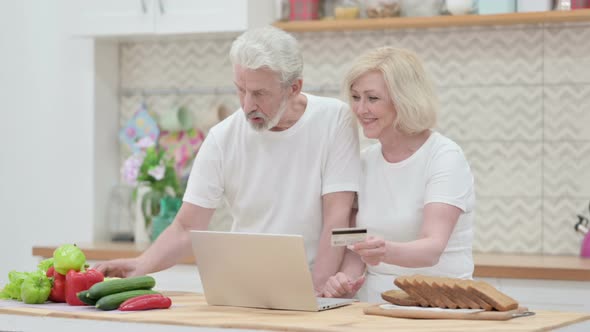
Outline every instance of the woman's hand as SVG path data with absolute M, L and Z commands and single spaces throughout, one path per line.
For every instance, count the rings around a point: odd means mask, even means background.
M 335 275 L 330 277 L 326 283 L 323 292 L 323 297 L 340 298 L 352 298 L 362 286 L 365 280 L 364 274 L 355 280 L 351 280 L 345 273 L 339 272 Z
M 369 236 L 365 241 L 359 242 L 353 245 L 349 245 L 347 248 L 357 253 L 366 264 L 374 266 L 377 265 L 384 260 L 386 253 L 386 241 L 382 238 L 373 236 Z

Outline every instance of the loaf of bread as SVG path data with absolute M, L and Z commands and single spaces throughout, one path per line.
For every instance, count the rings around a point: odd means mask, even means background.
M 435 307 L 455 309 L 457 308 L 470 309 L 478 309 L 504 311 L 514 310 L 518 308 L 518 302 L 507 295 L 501 292 L 491 285 L 483 281 L 477 281 L 454 278 L 433 277 L 420 275 L 414 275 L 410 276 L 402 276 L 395 279 L 395 284 L 401 290 L 392 290 L 381 293 L 383 299 L 396 305 L 409 306 Z

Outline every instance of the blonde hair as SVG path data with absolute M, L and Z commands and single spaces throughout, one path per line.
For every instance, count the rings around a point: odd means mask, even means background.
M 438 100 L 431 82 L 427 75 L 419 58 L 412 51 L 391 47 L 382 47 L 367 52 L 357 58 L 345 77 L 343 89 L 346 98 L 352 103 L 350 91 L 352 86 L 357 79 L 367 73 L 373 71 L 381 72 L 397 114 L 393 125 L 403 133 L 411 135 L 432 128 L 436 125 L 436 116 L 438 105 Z

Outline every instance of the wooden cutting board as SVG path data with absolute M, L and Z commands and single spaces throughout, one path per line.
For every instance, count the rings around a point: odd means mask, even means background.
M 375 315 L 399 318 L 430 319 L 448 319 L 471 320 L 499 320 L 503 321 L 518 317 L 531 316 L 535 313 L 528 311 L 527 307 L 520 307 L 517 309 L 509 311 L 491 311 L 469 312 L 464 310 L 446 309 L 431 308 L 411 307 L 406 308 L 399 306 L 387 305 L 389 309 L 383 308 L 384 306 L 380 304 L 367 307 L 363 309 L 364 313 L 370 315 Z

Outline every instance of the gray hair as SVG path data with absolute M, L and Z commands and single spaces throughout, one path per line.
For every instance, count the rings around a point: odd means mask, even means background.
M 426 73 L 420 60 L 414 53 L 408 50 L 390 47 L 382 47 L 367 52 L 360 56 L 355 62 L 345 77 L 343 91 L 348 100 L 351 101 L 350 89 L 355 81 L 361 76 L 368 72 L 374 71 L 381 72 L 398 115 L 393 125 L 404 134 L 415 134 L 434 127 L 436 123 L 436 115 L 438 107 L 438 100 L 432 84 Z
M 246 31 L 235 40 L 232 44 L 230 52 L 230 58 L 233 65 L 238 65 L 253 70 L 265 67 L 279 74 L 281 78 L 281 82 L 283 86 L 289 85 L 297 80 L 302 78 L 303 66 L 303 58 L 297 41 L 293 36 L 282 30 L 270 26 Z

